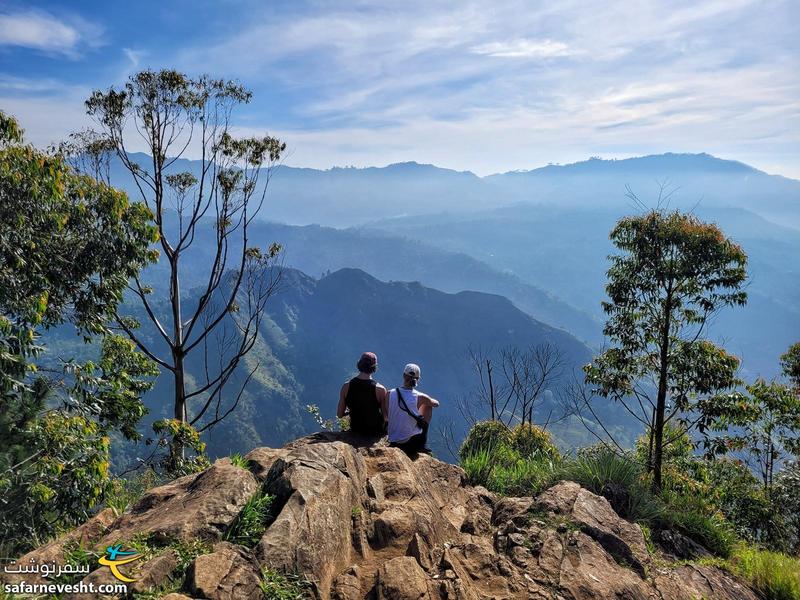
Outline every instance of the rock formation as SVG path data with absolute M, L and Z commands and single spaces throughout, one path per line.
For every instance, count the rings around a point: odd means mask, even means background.
M 65 545 L 80 543 L 102 551 L 108 544 L 146 537 L 155 548 L 150 557 L 120 569 L 136 580 L 131 589 L 138 592 L 163 590 L 167 600 L 198 598 L 213 600 L 264 598 L 260 585 L 263 571 L 296 574 L 309 581 L 310 593 L 321 599 L 352 600 L 465 600 L 527 598 L 575 600 L 602 598 L 675 600 L 704 598 L 756 600 L 756 596 L 741 581 L 715 567 L 672 562 L 663 554 L 651 555 L 639 526 L 620 518 L 605 498 L 593 494 L 571 482 L 561 482 L 535 498 L 500 498 L 479 487 L 468 486 L 462 469 L 422 454 L 413 461 L 393 447 L 360 445 L 345 434 L 316 434 L 296 441 L 281 449 L 258 448 L 247 455 L 249 471 L 222 459 L 200 474 L 187 476 L 150 491 L 130 509 L 116 518 L 106 509 L 76 531 L 19 559 L 20 563 L 64 559 Z M 247 501 L 261 488 L 274 497 L 274 520 L 254 547 L 248 548 L 225 541 L 225 535 Z M 189 542 L 206 541 L 206 550 L 183 565 L 174 542 Z M 100 567 L 85 577 L 87 581 L 112 582 L 108 568 Z

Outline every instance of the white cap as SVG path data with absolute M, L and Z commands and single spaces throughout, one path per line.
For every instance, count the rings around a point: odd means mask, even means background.
M 420 367 L 416 364 L 410 363 L 405 365 L 403 372 L 404 375 L 415 376 L 413 377 L 420 378 Z

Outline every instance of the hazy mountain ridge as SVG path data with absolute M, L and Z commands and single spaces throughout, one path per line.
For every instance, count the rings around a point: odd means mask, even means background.
M 589 207 L 607 206 L 632 207 L 625 196 L 627 184 L 647 205 L 652 205 L 661 185 L 678 192 L 670 198 L 671 207 L 689 209 L 699 204 L 744 208 L 772 220 L 800 230 L 800 181 L 765 173 L 739 162 L 720 159 L 707 154 L 679 154 L 670 153 L 618 160 L 593 159 L 567 165 L 551 165 L 528 171 L 515 171 L 480 177 L 468 171 L 457 171 L 413 162 L 397 163 L 381 167 L 336 167 L 326 170 L 278 166 L 269 183 L 269 207 L 264 214 L 266 220 L 298 225 L 317 224 L 344 227 L 363 224 L 371 220 L 410 215 L 424 215 L 446 211 L 455 213 L 472 212 L 523 202 Z M 112 181 L 137 197 L 139 192 L 117 160 L 112 167 Z M 175 162 L 170 170 L 199 172 L 201 162 L 183 159 Z M 132 159 L 146 168 L 152 159 L 143 154 L 131 154 Z

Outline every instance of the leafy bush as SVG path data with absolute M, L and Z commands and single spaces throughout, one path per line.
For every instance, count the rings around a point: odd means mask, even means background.
M 750 585 L 766 600 L 800 600 L 800 559 L 783 554 L 750 547 L 740 547 L 727 565 L 730 570 L 749 581 Z
M 226 540 L 236 544 L 251 547 L 257 543 L 269 525 L 274 519 L 272 508 L 274 497 L 261 489 L 248 500 L 226 534 Z
M 157 467 L 168 477 L 175 478 L 202 471 L 211 465 L 205 453 L 206 445 L 201 441 L 199 432 L 190 424 L 176 419 L 161 419 L 154 422 L 152 426 L 154 432 L 159 436 L 155 443 L 160 449 L 182 448 L 182 452 L 176 453 L 168 451 L 158 460 Z M 151 439 L 146 443 L 152 443 Z
M 488 450 L 498 448 L 502 446 L 508 446 L 510 442 L 511 431 L 503 422 L 492 420 L 476 422 L 469 431 L 459 451 L 459 457 L 463 460 L 467 457 L 481 450 Z
M 516 426 L 511 432 L 508 442 L 512 448 L 518 452 L 522 458 L 529 458 L 537 454 L 543 455 L 555 460 L 560 457 L 558 450 L 552 441 L 550 434 L 545 430 L 534 425 L 524 423 Z

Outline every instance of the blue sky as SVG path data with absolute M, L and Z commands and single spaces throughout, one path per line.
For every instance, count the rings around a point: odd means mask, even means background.
M 92 89 L 118 85 L 137 69 L 166 67 L 239 79 L 254 91 L 254 102 L 237 113 L 235 125 L 240 132 L 268 132 L 283 138 L 291 149 L 287 164 L 325 168 L 335 165 L 378 165 L 411 160 L 484 174 L 582 160 L 590 156 L 621 157 L 664 152 L 704 152 L 742 161 L 770 172 L 800 179 L 800 2 L 790 1 L 713 0 L 705 2 L 504 2 L 413 2 L 241 2 L 232 0 L 159 2 L 0 2 L 0 108 L 19 117 L 31 141 L 43 146 L 89 124 L 82 103 Z

